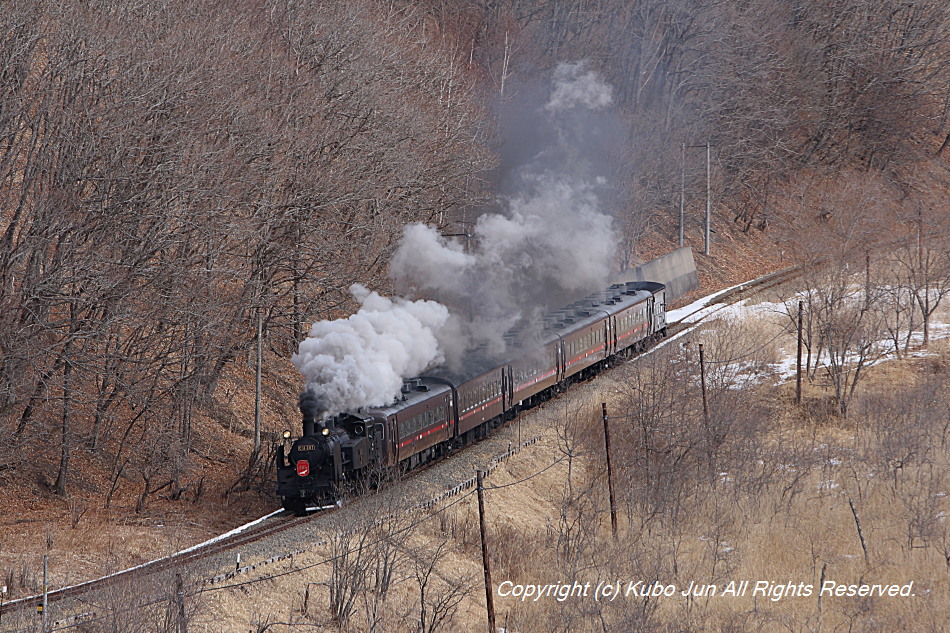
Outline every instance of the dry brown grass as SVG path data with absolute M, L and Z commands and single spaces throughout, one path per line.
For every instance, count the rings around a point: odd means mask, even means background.
M 657 581 L 684 589 L 690 581 L 715 584 L 720 595 L 731 580 L 818 585 L 821 577 L 843 583 L 914 583 L 914 597 L 818 598 L 816 588 L 811 596 L 747 596 L 644 599 L 625 595 L 606 605 L 588 597 L 533 602 L 495 595 L 498 625 L 513 631 L 675 630 L 680 631 L 834 631 L 839 630 L 940 631 L 949 625 L 944 607 L 950 588 L 945 553 L 949 543 L 946 526 L 948 445 L 946 414 L 915 419 L 916 452 L 898 468 L 894 458 L 902 434 L 889 433 L 884 403 L 893 392 L 912 391 L 932 379 L 945 386 L 950 372 L 950 352 L 945 341 L 933 344 L 934 356 L 882 364 L 868 377 L 851 417 L 845 421 L 830 414 L 825 386 L 806 383 L 804 408 L 792 406 L 793 384 L 763 385 L 725 402 L 736 412 L 716 455 L 715 470 L 707 471 L 701 459 L 677 472 L 672 485 L 643 489 L 621 443 L 633 421 L 618 417 L 633 409 L 630 369 L 622 369 L 522 417 L 522 436 L 544 433 L 544 441 L 509 460 L 492 474 L 486 494 L 494 583 L 544 584 L 566 582 L 601 582 Z M 176 504 L 156 501 L 147 516 L 129 520 L 130 505 L 119 505 L 111 516 L 83 515 L 75 529 L 69 528 L 70 507 L 62 507 L 58 523 L 40 520 L 8 526 L 41 553 L 49 541 L 59 584 L 172 551 L 207 537 L 215 528 L 175 514 Z M 193 600 L 192 631 L 303 630 L 333 625 L 328 606 L 331 550 L 324 546 L 237 578 L 258 581 L 202 594 Z M 436 566 L 436 586 L 442 589 L 464 578 L 466 596 L 444 631 L 483 629 L 484 603 L 475 500 L 473 494 L 443 510 L 408 513 L 401 520 L 418 523 L 400 545 L 406 556 L 447 544 Z M 406 557 L 385 602 L 379 630 L 410 631 L 418 617 L 418 586 Z M 613 421 L 620 534 L 615 541 L 610 533 L 599 404 L 607 401 Z M 741 352 L 747 345 L 768 341 L 778 326 L 764 322 L 739 341 L 723 326 L 703 340 L 718 354 Z M 37 586 L 40 554 L 6 567 Z M 691 416 L 672 421 L 688 440 L 700 409 L 693 401 L 683 409 Z M 360 602 L 345 630 L 368 630 L 365 602 Z M 868 556 L 866 562 L 851 503 L 861 523 Z M 695 400 L 695 376 L 684 394 Z M 241 501 L 222 511 L 240 515 Z M 761 362 L 772 361 L 776 352 L 770 350 Z M 503 431 L 516 438 L 515 426 Z
M 582 396 L 560 399 L 522 418 L 524 437 L 543 431 L 545 440 L 505 462 L 487 480 L 486 503 L 498 626 L 513 631 L 869 631 L 940 631 L 949 626 L 945 606 L 950 584 L 946 554 L 950 541 L 946 523 L 950 437 L 947 432 L 946 393 L 930 390 L 943 408 L 942 418 L 923 409 L 898 421 L 884 404 L 895 391 L 925 393 L 926 384 L 945 385 L 950 372 L 950 353 L 942 343 L 937 356 L 884 364 L 870 376 L 851 418 L 844 420 L 813 410 L 808 416 L 791 404 L 793 385 L 765 386 L 743 393 L 749 405 L 734 400 L 735 418 L 715 452 L 715 469 L 685 453 L 672 486 L 650 490 L 640 486 L 623 446 L 632 374 L 626 368 L 581 387 Z M 434 566 L 432 592 L 446 591 L 454 584 L 464 587 L 464 598 L 442 631 L 482 630 L 485 618 L 475 495 L 471 494 L 429 511 L 400 512 L 395 527 L 413 526 L 405 533 L 388 532 L 398 542 L 399 568 L 385 600 L 371 590 L 362 592 L 343 631 L 371 631 L 367 613 L 375 600 L 383 601 L 377 631 L 414 631 L 419 615 L 419 592 L 413 566 L 444 544 Z M 279 631 L 336 628 L 329 607 L 333 547 L 314 547 L 306 552 L 235 578 L 240 585 L 204 593 L 195 599 L 191 631 Z M 646 598 L 622 595 L 613 602 L 596 602 L 591 593 L 600 581 L 627 583 L 639 580 L 675 585 L 680 592 L 692 582 L 717 585 L 717 596 Z M 615 479 L 620 506 L 618 539 L 610 534 L 599 404 L 606 401 L 615 418 Z M 587 597 L 525 601 L 496 594 L 504 581 L 520 584 L 591 582 Z M 847 584 L 914 584 L 911 597 L 818 597 L 821 578 Z M 413 499 L 365 505 L 338 526 L 327 525 L 323 536 L 331 536 L 379 514 Z M 756 581 L 813 585 L 812 595 L 752 595 Z M 898 468 L 893 460 L 901 435 L 887 430 L 914 423 L 913 455 Z M 722 596 L 730 581 L 752 583 L 745 596 Z M 375 536 L 367 540 L 371 561 L 379 558 Z M 122 538 L 84 533 L 81 523 L 75 538 Z M 866 560 L 854 515 L 857 513 L 867 550 Z M 54 544 L 72 538 L 56 532 Z M 675 423 L 687 427 L 697 420 L 683 419 Z

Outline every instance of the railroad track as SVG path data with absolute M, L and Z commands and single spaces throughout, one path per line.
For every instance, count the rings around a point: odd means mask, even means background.
M 684 315 L 678 320 L 668 324 L 667 333 L 667 338 L 671 338 L 693 328 L 698 323 L 709 316 L 729 306 L 781 285 L 798 277 L 801 273 L 800 267 L 790 267 L 732 287 L 705 298 L 705 303 Z
M 295 527 L 309 520 L 310 516 L 289 518 L 287 511 L 278 511 L 264 517 L 224 535 L 167 557 L 154 560 L 107 576 L 48 592 L 46 598 L 49 605 L 82 595 L 88 592 L 109 587 L 142 575 L 152 574 L 181 567 L 216 554 L 252 543 Z M 42 603 L 43 595 L 39 594 L 5 602 L 0 608 L 0 618 L 28 608 L 35 608 Z
M 50 605 L 141 576 L 182 567 L 206 558 L 253 543 L 301 525 L 311 520 L 315 516 L 289 517 L 287 512 L 278 511 L 226 534 L 189 549 L 108 576 L 48 592 L 46 601 Z M 796 268 L 788 268 L 733 287 L 711 296 L 701 305 L 678 320 L 668 324 L 668 340 L 691 329 L 705 318 L 730 305 L 780 285 L 795 278 L 801 272 Z M 37 606 L 42 603 L 43 596 L 39 594 L 10 601 L 0 605 L 0 619 Z M 454 488 L 429 501 L 433 502 L 455 493 Z M 316 516 L 326 516 L 333 507 L 320 511 Z M 461 489 L 466 487 L 467 482 L 455 487 Z M 72 617 L 81 620 L 82 614 Z

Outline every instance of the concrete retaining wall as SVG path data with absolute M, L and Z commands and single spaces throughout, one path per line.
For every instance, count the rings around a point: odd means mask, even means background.
M 630 281 L 655 281 L 663 283 L 667 286 L 666 302 L 671 302 L 683 296 L 693 290 L 699 288 L 699 281 L 691 248 L 683 247 L 656 259 L 618 273 L 613 279 L 611 283 L 622 283 Z

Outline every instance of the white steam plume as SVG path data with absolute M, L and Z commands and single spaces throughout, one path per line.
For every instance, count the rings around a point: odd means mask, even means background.
M 364 406 L 379 406 L 387 404 L 398 394 L 404 378 L 417 375 L 431 365 L 440 363 L 444 359 L 436 336 L 450 318 L 447 308 L 433 301 L 410 301 L 402 299 L 388 299 L 357 284 L 349 289 L 361 306 L 359 311 L 345 319 L 314 322 L 308 338 L 301 343 L 298 352 L 291 359 L 305 377 L 305 389 L 316 396 L 324 413 L 331 414 Z
M 549 111 L 557 112 L 579 107 L 594 110 L 602 109 L 613 104 L 613 90 L 611 86 L 603 81 L 597 72 L 587 69 L 587 63 L 583 61 L 576 63 L 561 63 L 554 72 L 554 86 L 550 98 L 544 108 Z
M 503 332 L 545 308 L 561 305 L 606 285 L 615 259 L 616 241 L 610 216 L 602 212 L 600 194 L 605 188 L 605 178 L 594 175 L 590 162 L 577 141 L 597 125 L 593 112 L 612 104 L 612 88 L 583 63 L 561 65 L 554 73 L 554 84 L 542 109 L 548 116 L 549 128 L 531 162 L 518 168 L 517 193 L 499 200 L 501 211 L 480 216 L 470 237 L 469 254 L 458 241 L 443 238 L 436 229 L 417 224 L 408 226 L 390 267 L 392 276 L 403 285 L 423 291 L 452 306 L 465 323 L 453 323 L 459 333 L 444 348 L 450 363 L 455 365 L 467 348 L 486 343 L 489 355 L 504 352 Z
M 385 298 L 356 284 L 350 289 L 362 308 L 350 318 L 316 323 L 292 360 L 305 376 L 306 390 L 316 395 L 324 414 L 388 404 L 398 394 L 402 381 L 446 360 L 458 372 L 476 344 L 485 344 L 488 355 L 505 353 L 504 331 L 531 319 L 543 307 L 561 305 L 606 284 L 614 259 L 615 243 L 610 216 L 601 211 L 601 193 L 606 192 L 605 179 L 596 173 L 597 158 L 604 159 L 597 133 L 606 116 L 598 111 L 612 104 L 612 88 L 583 63 L 561 65 L 554 73 L 554 83 L 546 100 L 526 110 L 547 128 L 511 144 L 529 150 L 508 174 L 516 177 L 516 191 L 499 200 L 500 212 L 480 217 L 466 245 L 444 238 L 435 229 L 419 224 L 408 226 L 390 267 L 393 278 L 408 288 L 424 291 L 439 302 Z M 443 303 L 454 306 L 452 316 Z

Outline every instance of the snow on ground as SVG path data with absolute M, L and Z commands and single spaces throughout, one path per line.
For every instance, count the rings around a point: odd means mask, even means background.
M 670 323 L 676 322 L 695 323 L 701 320 L 705 317 L 718 309 L 722 309 L 725 305 L 714 300 L 728 292 L 744 285 L 745 284 L 739 284 L 701 298 L 682 308 L 667 311 L 667 322 Z
M 685 307 L 668 312 L 668 322 L 682 321 L 689 324 L 694 324 L 704 320 L 711 324 L 721 320 L 739 326 L 755 321 L 766 324 L 774 330 L 778 360 L 768 363 L 766 372 L 762 372 L 761 364 L 737 362 L 738 374 L 757 374 L 758 379 L 769 377 L 781 383 L 796 378 L 797 348 L 794 332 L 794 320 L 788 313 L 797 309 L 797 299 L 793 299 L 789 304 L 746 299 L 731 305 L 717 302 L 717 298 L 732 288 L 702 298 Z M 950 324 L 936 315 L 930 322 L 930 343 L 950 337 Z M 924 336 L 919 331 L 911 334 L 909 350 L 903 357 L 916 358 L 934 355 L 934 352 L 921 348 Z M 881 339 L 878 343 L 880 357 L 874 360 L 873 365 L 895 358 L 894 342 L 889 339 Z M 945 306 L 939 316 L 947 317 L 950 306 Z M 782 334 L 783 329 L 789 333 Z

